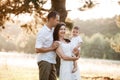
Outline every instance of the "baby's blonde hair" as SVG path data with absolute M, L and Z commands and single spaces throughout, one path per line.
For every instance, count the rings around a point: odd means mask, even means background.
M 77 26 L 73 27 L 73 29 L 79 30 L 79 28 L 80 27 Z

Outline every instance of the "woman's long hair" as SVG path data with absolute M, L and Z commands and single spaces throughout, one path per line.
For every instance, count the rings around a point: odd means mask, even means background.
M 62 26 L 66 26 L 66 24 L 62 22 L 63 23 L 58 23 L 55 28 L 53 34 L 53 41 L 59 41 L 59 31 Z M 67 42 L 69 42 L 71 41 L 67 39 L 63 39 Z
M 53 34 L 53 41 L 58 41 L 59 39 L 59 31 L 62 26 L 66 26 L 65 25 L 64 23 L 58 23 L 55 28 Z
M 67 26 L 63 23 L 58 23 L 60 24 L 57 24 L 54 30 L 53 35 L 53 41 L 59 41 L 59 31 L 62 26 Z M 57 54 L 56 61 L 57 62 L 55 66 L 57 71 L 57 76 L 59 77 L 60 64 L 60 59 L 58 55 Z M 67 42 L 68 42 L 66 38 L 65 40 Z

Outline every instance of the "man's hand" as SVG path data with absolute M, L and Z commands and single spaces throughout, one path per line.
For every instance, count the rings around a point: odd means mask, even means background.
M 58 49 L 59 44 L 56 40 L 55 42 L 53 42 L 52 46 L 51 46 L 54 51 L 57 47 Z
M 45 47 L 40 48 L 36 48 L 36 53 L 45 53 L 50 51 L 54 51 L 59 45 L 59 43 L 58 42 L 54 42 L 51 46 L 47 48 Z

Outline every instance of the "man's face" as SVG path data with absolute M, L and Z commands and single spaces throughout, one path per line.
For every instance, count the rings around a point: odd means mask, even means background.
M 51 18 L 51 22 L 54 27 L 58 24 L 60 20 L 60 16 L 58 15 L 56 15 L 56 18 Z

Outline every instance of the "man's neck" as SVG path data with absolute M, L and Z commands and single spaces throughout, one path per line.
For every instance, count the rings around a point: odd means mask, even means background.
M 52 30 L 53 26 L 49 23 L 46 24 L 48 28 Z

